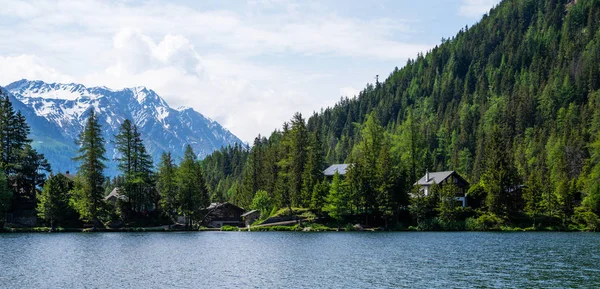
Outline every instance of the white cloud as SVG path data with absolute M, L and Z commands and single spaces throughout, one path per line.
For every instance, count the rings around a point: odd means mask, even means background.
M 341 96 L 351 98 L 358 95 L 361 90 L 350 86 L 348 86 L 340 88 L 340 94 Z
M 0 85 L 6 85 L 16 80 L 22 79 L 24 78 L 34 80 L 43 80 L 49 82 L 71 82 L 72 78 L 59 72 L 55 69 L 48 66 L 39 58 L 34 55 L 21 54 L 23 55 L 5 57 L 0 56 Z
M 394 39 L 393 35 L 411 33 L 411 27 L 402 20 L 379 17 L 358 19 L 339 15 L 322 7 L 318 1 L 309 3 L 272 0 L 254 0 L 249 9 L 240 12 L 198 9 L 182 5 L 155 2 L 103 1 L 60 1 L 40 0 L 30 3 L 13 0 L 0 0 L 0 16 L 6 24 L 0 23 L 0 39 L 11 39 L 0 43 L 0 86 L 22 78 L 39 79 L 51 82 L 79 82 L 89 86 L 104 86 L 115 88 L 147 86 L 163 96 L 172 107 L 189 106 L 218 121 L 245 141 L 251 141 L 259 133 L 267 135 L 298 111 L 307 114 L 339 99 L 339 94 L 351 96 L 360 91 L 349 85 L 359 86 L 363 83 L 344 83 L 336 71 L 320 71 L 309 64 L 290 67 L 287 62 L 331 58 L 372 60 L 390 62 L 390 68 L 404 60 L 428 49 L 431 45 L 406 43 Z M 281 54 L 281 60 L 263 62 L 256 59 L 273 57 Z
M 490 9 L 500 2 L 500 0 L 463 0 L 459 9 L 459 14 L 462 16 L 474 18 L 480 18 L 483 14 L 488 13 Z
M 245 141 L 250 141 L 259 133 L 268 134 L 291 116 L 295 110 L 306 110 L 314 106 L 314 99 L 301 97 L 300 93 L 289 87 L 286 79 L 293 78 L 297 81 L 310 76 L 295 75 L 291 77 L 289 72 L 270 67 L 253 65 L 246 62 L 212 55 L 205 61 L 199 56 L 186 38 L 182 36 L 167 35 L 160 42 L 156 42 L 147 35 L 140 32 L 127 29 L 117 33 L 114 38 L 112 52 L 115 63 L 102 72 L 85 75 L 80 81 L 88 85 L 102 85 L 114 88 L 137 86 L 148 86 L 165 98 L 172 107 L 189 106 L 218 121 Z

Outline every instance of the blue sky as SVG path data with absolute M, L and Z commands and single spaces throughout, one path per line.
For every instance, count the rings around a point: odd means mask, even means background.
M 172 107 L 189 106 L 219 122 L 245 141 L 251 142 L 257 134 L 267 135 L 298 111 L 307 116 L 323 107 L 332 105 L 342 96 L 353 96 L 377 75 L 384 79 L 396 66 L 401 67 L 419 52 L 425 52 L 439 43 L 443 37 L 450 37 L 463 27 L 474 24 L 499 0 L 373 1 L 283 1 L 279 0 L 193 1 L 27 1 L 0 0 L 0 79 L 1 86 L 23 78 L 43 80 L 47 82 L 76 82 L 91 86 L 104 86 L 115 88 L 145 86 L 157 91 Z

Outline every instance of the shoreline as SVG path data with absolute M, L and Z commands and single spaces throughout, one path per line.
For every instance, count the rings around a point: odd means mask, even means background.
M 314 228 L 310 226 L 305 227 L 293 226 L 275 226 L 271 228 L 267 227 L 252 227 L 249 229 L 245 227 L 229 227 L 225 229 L 221 228 L 180 229 L 174 229 L 151 227 L 106 228 L 100 228 L 92 230 L 91 228 L 57 228 L 53 231 L 48 227 L 12 228 L 6 228 L 0 229 L 0 234 L 23 233 L 126 233 L 149 232 L 298 232 L 303 233 L 326 232 L 395 232 L 399 233 L 404 232 L 571 232 L 594 233 L 599 233 L 599 232 L 579 230 L 562 230 L 554 228 L 541 228 L 537 229 L 531 228 L 509 228 L 497 230 L 487 230 L 483 231 L 471 230 L 431 230 L 423 231 L 412 228 L 401 230 L 384 230 L 381 228 L 369 228 L 362 230 L 349 230 L 326 227 L 322 227 Z

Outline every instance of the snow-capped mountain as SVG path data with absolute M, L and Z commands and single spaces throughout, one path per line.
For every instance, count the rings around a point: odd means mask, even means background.
M 112 141 L 118 132 L 118 128 L 125 119 L 129 119 L 137 125 L 146 146 L 157 163 L 162 151 L 171 151 L 176 159 L 182 156 L 185 145 L 190 144 L 200 158 L 223 146 L 243 142 L 216 122 L 189 108 L 173 109 L 158 95 L 153 91 L 144 87 L 139 87 L 114 90 L 104 87 L 86 87 L 80 84 L 51 84 L 40 81 L 21 80 L 4 87 L 9 93 L 15 110 L 20 110 L 25 116 L 31 128 L 31 136 L 37 149 L 46 156 L 55 172 L 68 170 L 75 171 L 78 165 L 71 161 L 77 150 L 75 142 L 85 123 L 90 109 L 95 109 L 105 133 L 109 175 L 116 175 L 116 164 L 113 160 L 116 154 Z

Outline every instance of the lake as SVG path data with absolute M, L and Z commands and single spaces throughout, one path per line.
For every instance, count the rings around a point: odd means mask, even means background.
M 153 233 L 116 233 L 0 234 L 0 288 L 167 288 L 400 288 L 526 287 L 600 287 L 600 233 L 551 233 L 407 232 L 387 233 L 377 232 L 335 233 L 263 232 L 201 232 Z

